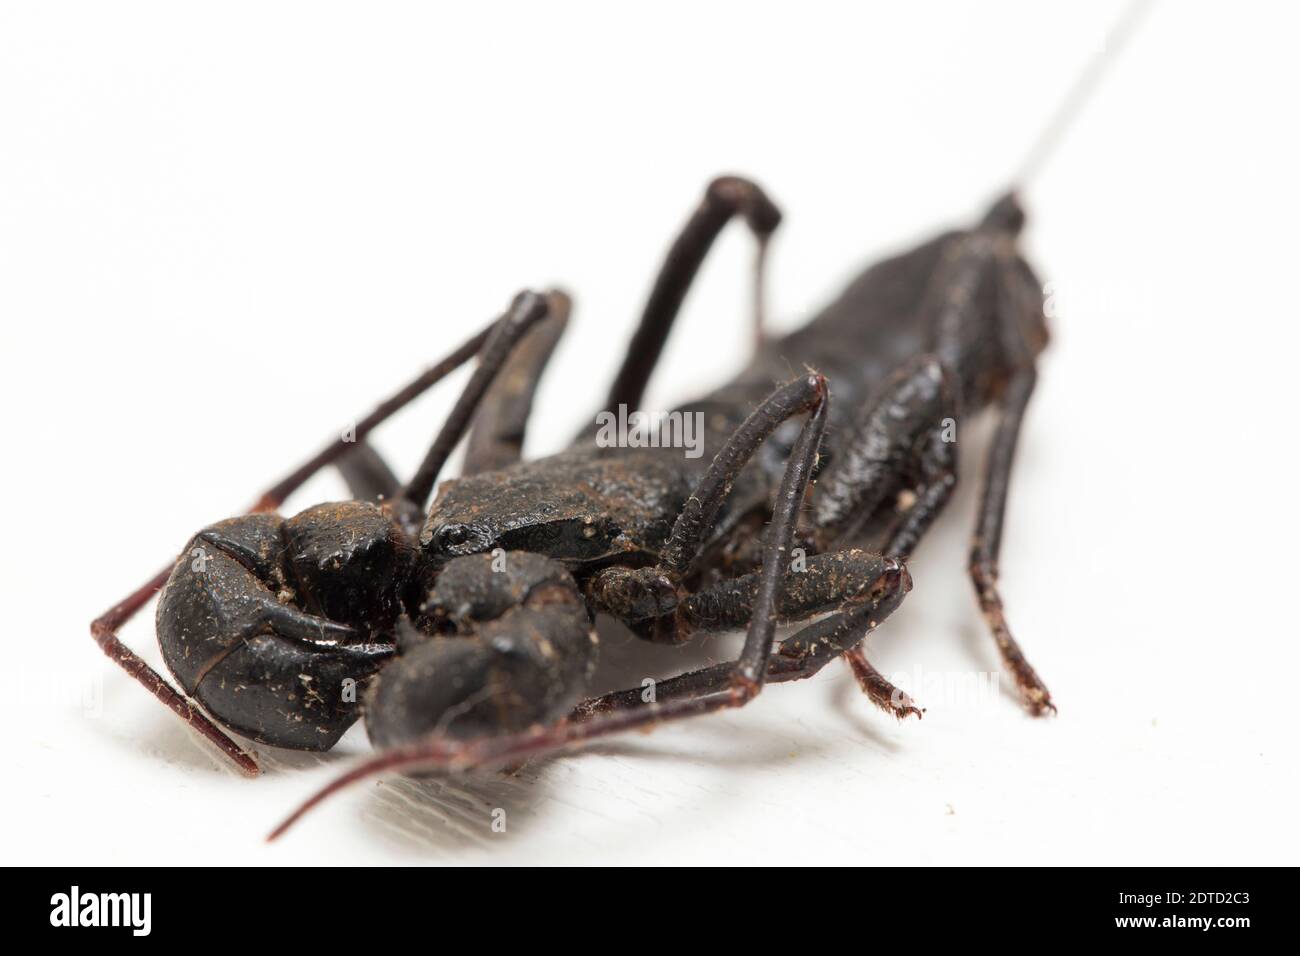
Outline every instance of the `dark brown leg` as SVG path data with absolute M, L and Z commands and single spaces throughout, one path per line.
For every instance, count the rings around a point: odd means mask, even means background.
M 979 515 L 971 550 L 969 571 L 984 615 L 990 627 L 1004 662 L 1013 675 L 1027 708 L 1036 715 L 1056 710 L 1047 689 L 1027 660 L 1008 628 L 998 587 L 998 563 L 1011 469 L 1025 410 L 1036 381 L 1036 371 L 1028 366 L 1011 379 L 999 403 L 1000 418 L 989 454 Z
M 767 264 L 769 245 L 766 236 L 759 236 L 758 241 L 752 278 L 752 331 L 754 352 L 757 353 L 767 341 L 766 327 L 767 321 L 767 302 L 766 285 L 768 269 Z
M 355 443 L 353 448 L 341 457 L 335 464 L 348 487 L 350 495 L 356 500 L 371 501 L 386 500 L 392 498 L 400 488 L 400 482 L 378 452 L 368 442 L 360 441 Z
M 798 620 L 838 608 L 838 614 L 810 626 L 784 641 L 768 665 L 767 682 L 805 679 L 820 671 L 840 647 L 847 647 L 842 656 L 864 693 L 878 708 L 899 719 L 924 713 L 909 696 L 890 683 L 865 657 L 860 642 L 897 604 L 882 605 L 869 590 L 902 568 L 898 559 L 854 550 L 810 556 L 803 571 L 787 573 L 779 615 L 782 620 Z M 683 605 L 681 617 L 686 627 L 708 630 L 727 630 L 740 625 L 749 605 L 753 575 L 746 575 L 690 597 Z M 872 613 L 853 617 L 853 607 L 863 601 L 864 587 L 871 603 Z M 904 569 L 898 601 L 911 586 L 911 579 Z M 589 709 L 603 707 L 603 698 L 580 706 Z M 841 628 L 846 618 L 861 629 Z M 624 695 L 636 695 L 636 688 Z
M 924 712 L 909 695 L 893 685 L 867 660 L 860 645 L 844 653 L 843 658 L 864 693 L 883 711 L 901 720 L 908 716 L 923 717 Z
M 712 462 L 680 513 L 667 542 L 660 550 L 660 562 L 657 566 L 638 568 L 613 566 L 593 576 L 586 589 L 593 607 L 607 612 L 630 625 L 657 619 L 673 613 L 679 601 L 681 581 L 699 554 L 705 532 L 709 529 L 738 475 L 764 441 L 782 423 L 795 415 L 812 410 L 810 422 L 822 420 L 826 403 L 825 380 L 819 375 L 811 374 L 781 385 L 734 431 Z
M 165 705 L 223 751 L 245 773 L 255 775 L 259 770 L 252 758 L 164 678 L 121 642 L 116 633 L 165 585 L 175 562 L 164 568 L 143 586 L 91 623 L 91 634 L 105 654 L 148 689 Z M 479 352 L 498 323 L 493 323 L 452 352 L 449 356 L 420 375 L 357 424 L 351 436 L 359 443 L 377 426 Z M 274 511 L 292 493 L 323 467 L 337 462 L 357 446 L 337 439 L 319 453 L 266 491 L 251 509 L 252 513 Z
M 951 378 L 935 356 L 923 355 L 903 367 L 886 384 L 877 400 L 860 416 L 837 459 L 819 481 L 813 508 L 818 547 L 841 547 L 858 540 L 862 523 L 893 502 L 887 499 L 905 489 L 916 494 L 916 499 L 884 550 L 887 554 L 907 558 L 921 533 L 950 496 L 956 480 L 954 443 L 943 441 L 943 419 L 956 414 Z
M 483 397 L 516 345 L 532 326 L 548 315 L 548 299 L 534 292 L 525 291 L 516 296 L 507 312 L 493 327 L 479 355 L 479 363 L 415 474 L 399 494 L 407 504 L 422 514 L 434 487 L 439 472 L 465 432 Z
M 169 566 L 138 590 L 91 623 L 91 631 L 96 641 L 106 654 L 129 674 L 152 692 L 154 696 L 228 756 L 241 771 L 250 776 L 256 776 L 260 771 L 254 759 L 203 714 L 196 705 L 177 691 L 160 675 L 118 639 L 116 632 L 147 603 L 166 582 L 173 569 Z
M 908 716 L 922 717 L 924 712 L 909 695 L 893 685 L 870 664 L 859 646 L 844 652 L 842 656 L 863 691 L 873 703 L 886 713 L 901 720 Z M 705 696 L 725 687 L 732 673 L 731 664 L 721 664 L 691 672 L 655 684 L 656 701 L 667 698 Z M 631 688 L 587 700 L 577 706 L 569 719 L 576 721 L 588 720 L 598 715 L 645 706 L 644 688 Z M 827 660 L 819 659 L 801 667 L 789 667 L 778 655 L 769 665 L 766 684 L 782 683 L 811 677 L 822 669 Z
M 744 216 L 758 243 L 755 281 L 755 335 L 760 335 L 764 310 L 762 296 L 766 242 L 780 223 L 781 213 L 754 182 L 735 176 L 723 176 L 710 183 L 703 199 L 670 249 L 653 287 L 621 368 L 611 388 L 604 407 L 615 411 L 621 403 L 634 410 L 641 401 L 645 388 L 689 288 L 710 247 L 727 222 L 737 213 Z
M 932 421 L 920 447 L 914 488 L 909 489 L 915 498 L 891 531 L 883 553 L 906 559 L 910 556 L 923 535 L 933 523 L 951 498 L 957 482 L 957 458 L 954 442 L 945 441 L 942 420 Z M 946 417 L 955 416 L 955 406 L 948 401 L 940 412 Z
M 520 460 L 527 426 L 537 386 L 547 364 L 567 325 L 571 303 L 567 295 L 557 290 L 547 293 L 550 314 L 523 337 L 483 398 L 470 429 L 462 472 L 465 476 L 503 468 Z
M 872 667 L 858 649 L 861 640 L 898 606 L 910 586 L 910 578 L 898 560 L 855 551 L 813 556 L 805 572 L 787 572 L 779 619 L 786 620 L 810 617 L 831 609 L 837 613 L 804 628 L 781 643 L 767 664 L 766 683 L 779 683 L 812 677 L 838 654 L 853 655 L 850 663 L 862 689 L 874 703 L 893 716 L 920 715 L 913 702 Z M 727 630 L 749 623 L 758 574 L 749 574 L 693 596 L 685 609 L 690 620 L 705 630 Z M 655 701 L 704 696 L 725 689 L 735 668 L 730 664 L 718 664 L 655 683 Z M 583 720 L 605 713 L 645 706 L 644 689 L 640 687 L 611 693 L 585 701 L 576 708 L 570 719 Z

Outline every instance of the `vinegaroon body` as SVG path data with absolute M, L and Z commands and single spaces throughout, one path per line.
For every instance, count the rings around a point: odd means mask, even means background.
M 505 314 L 356 425 L 356 445 L 338 441 L 266 493 L 250 514 L 213 525 L 190 539 L 178 561 L 91 626 L 103 650 L 249 773 L 257 764 L 211 720 L 261 743 L 300 749 L 327 750 L 361 713 L 379 753 L 329 789 L 382 770 L 455 770 L 513 762 L 607 734 L 748 703 L 766 683 L 801 679 L 843 655 L 871 699 L 898 717 L 920 712 L 867 662 L 858 645 L 898 605 L 912 585 L 903 562 L 950 497 L 958 476 L 951 427 L 965 416 L 991 405 L 999 414 L 969 564 L 974 587 L 1006 666 L 1035 715 L 1054 707 L 1007 629 L 997 588 L 997 560 L 1013 451 L 1046 334 L 1040 283 L 1016 249 L 1024 215 L 1008 194 L 972 229 L 948 232 L 867 270 L 817 318 L 787 337 L 760 339 L 753 362 L 736 379 L 678 412 L 702 415 L 704 455 L 693 458 L 672 447 L 602 447 L 591 428 L 559 455 L 530 462 L 518 460 L 534 387 L 567 321 L 568 299 L 561 293 L 520 293 Z M 604 408 L 636 408 L 689 285 L 714 238 L 732 216 L 742 215 L 759 241 L 756 288 L 761 289 L 763 249 L 781 216 L 759 187 L 737 176 L 715 179 L 668 256 Z M 584 699 L 597 648 L 591 621 L 596 612 L 611 614 L 648 640 L 678 642 L 701 630 L 748 629 L 739 659 L 660 682 L 650 703 L 639 688 Z M 413 479 L 401 486 L 364 440 L 371 429 L 457 366 L 477 355 L 478 366 Z M 116 631 L 161 587 L 157 619 L 160 646 L 184 696 L 117 640 Z M 339 465 L 356 500 L 317 506 L 286 520 L 273 512 L 311 474 L 330 463 Z M 466 431 L 471 431 L 463 477 L 444 482 L 426 513 L 439 470 Z M 816 619 L 773 647 L 777 623 Z M 800 365 L 809 371 L 772 388 Z
M 1025 220 L 1013 190 L 970 228 L 943 234 L 866 270 L 820 316 L 784 338 L 763 338 L 761 296 L 766 245 L 781 216 L 757 184 L 731 175 L 714 181 L 666 257 L 603 409 L 636 409 L 690 284 L 715 238 L 733 216 L 742 216 L 759 242 L 755 278 L 756 354 L 732 382 L 676 412 L 702 422 L 701 455 L 672 447 L 609 447 L 591 427 L 563 453 L 526 463 L 520 455 L 535 386 L 567 322 L 570 301 L 562 292 L 520 293 L 501 317 L 391 397 L 350 431 L 262 495 L 250 513 L 199 531 L 175 562 L 90 626 L 103 650 L 249 774 L 258 766 L 217 724 L 269 745 L 324 751 L 361 715 L 379 752 L 317 793 L 271 834 L 277 836 L 317 802 L 351 782 L 385 771 L 442 773 L 509 764 L 623 731 L 746 704 L 768 683 L 802 679 L 842 656 L 872 701 L 899 718 L 922 712 L 868 663 L 859 646 L 912 589 L 904 561 L 951 497 L 958 476 L 952 428 L 987 407 L 997 415 L 968 562 L 975 593 L 1002 657 L 1032 715 L 1055 710 L 1050 695 L 1010 635 L 998 590 L 998 557 L 1015 446 L 1047 336 L 1041 284 L 1016 247 Z M 596 613 L 612 615 L 646 640 L 680 642 L 700 631 L 746 629 L 739 658 L 660 681 L 648 700 L 640 687 L 589 698 Z M 401 485 L 364 439 L 374 427 L 473 357 L 477 366 L 413 478 Z M 1131 3 L 1031 151 L 1016 183 L 1034 173 L 1147 8 Z M 183 694 L 120 642 L 116 632 L 161 589 L 156 622 L 161 651 Z M 286 520 L 273 512 L 312 475 L 331 463 L 341 469 L 354 500 L 316 506 Z M 427 511 L 441 468 L 468 431 L 463 475 L 443 483 Z M 773 647 L 776 625 L 811 621 Z

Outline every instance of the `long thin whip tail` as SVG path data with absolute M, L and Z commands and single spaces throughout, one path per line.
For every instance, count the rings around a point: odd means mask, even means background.
M 1120 15 L 1114 26 L 1108 31 L 1102 44 L 1094 52 L 1036 141 L 1030 149 L 1013 182 L 1016 189 L 1023 189 L 1032 177 L 1038 175 L 1070 127 L 1077 119 L 1105 75 L 1113 66 L 1153 4 L 1155 0 L 1132 0 Z

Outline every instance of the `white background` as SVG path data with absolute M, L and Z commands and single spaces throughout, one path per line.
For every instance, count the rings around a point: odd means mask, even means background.
M 664 250 L 711 175 L 730 170 L 758 177 L 787 213 L 770 263 L 774 324 L 795 327 L 870 259 L 973 216 L 1006 183 L 1117 15 L 1115 4 L 802 4 L 384 5 L 5 4 L 0 13 L 0 313 L 5 460 L 1 506 L 7 735 L 0 849 L 5 862 L 401 862 L 1294 863 L 1296 616 L 1297 179 L 1295 9 L 1286 3 L 1167 3 L 1152 12 L 1040 175 L 1026 185 L 1028 255 L 1060 291 L 1060 313 L 1021 443 L 1002 561 L 1009 620 L 1061 706 L 1057 719 L 1029 719 L 1007 691 L 981 692 L 970 678 L 998 667 L 963 571 L 986 424 L 962 432 L 964 487 L 911 566 L 917 586 L 901 611 L 869 641 L 869 654 L 930 708 L 923 721 L 898 725 L 870 707 L 838 664 L 807 684 L 775 687 L 744 712 L 698 720 L 499 777 L 447 783 L 370 782 L 328 804 L 276 847 L 260 840 L 285 811 L 368 747 L 359 727 L 330 758 L 264 753 L 269 772 L 252 783 L 227 772 L 175 719 L 101 656 L 86 633 L 89 620 L 143 582 L 203 524 L 239 512 L 265 486 L 490 317 L 523 285 L 563 284 L 577 298 L 574 319 L 541 390 L 529 452 L 558 450 L 602 398 Z M 746 361 L 749 239 L 733 226 L 705 265 L 646 403 L 665 408 L 723 381 Z M 680 650 L 644 647 L 607 630 L 608 680 L 672 672 L 727 653 L 733 640 Z M 409 474 L 455 394 L 449 383 L 377 434 L 376 444 Z M 343 493 L 330 472 L 293 499 L 298 507 Z M 125 634 L 157 661 L 150 609 Z M 489 832 L 494 807 L 507 810 L 507 833 Z

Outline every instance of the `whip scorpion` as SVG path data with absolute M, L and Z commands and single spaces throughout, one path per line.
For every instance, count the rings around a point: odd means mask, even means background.
M 789 336 L 760 338 L 753 361 L 736 379 L 676 411 L 700 417 L 704 455 L 691 458 L 675 447 L 607 447 L 588 429 L 567 451 L 535 461 L 520 460 L 535 385 L 568 320 L 569 298 L 560 291 L 519 293 L 503 315 L 356 424 L 352 442 L 337 441 L 264 494 L 250 514 L 216 523 L 195 535 L 170 567 L 91 626 L 104 651 L 248 773 L 255 761 L 217 725 L 263 744 L 307 750 L 327 750 L 361 714 L 379 753 L 346 779 L 386 770 L 456 770 L 514 762 L 615 732 L 745 704 L 769 683 L 803 679 L 843 656 L 871 700 L 898 717 L 921 712 L 868 663 L 859 646 L 913 586 L 904 561 L 951 496 L 958 477 L 952 423 L 990 405 L 999 415 L 971 552 L 970 576 L 1002 657 L 1033 714 L 1052 709 L 1051 698 L 1007 628 L 997 588 L 997 558 L 1015 442 L 1046 337 L 1041 284 L 1015 247 L 1024 218 L 1015 197 L 1007 194 L 971 229 L 948 232 L 867 270 L 822 314 Z M 715 237 L 732 216 L 741 216 L 757 238 L 760 288 L 764 246 L 781 219 L 772 201 L 750 180 L 729 176 L 714 180 L 668 255 L 604 408 L 636 408 L 690 283 Z M 610 614 L 647 641 L 680 642 L 701 631 L 746 629 L 739 659 L 661 681 L 648 703 L 640 687 L 588 699 L 585 693 L 597 651 L 592 616 Z M 400 484 L 364 438 L 383 420 L 471 357 L 478 365 L 414 476 Z M 115 632 L 161 587 L 156 626 L 163 655 L 183 694 L 120 642 Z M 275 511 L 291 492 L 327 463 L 339 466 L 355 498 L 282 517 Z M 429 507 L 439 471 L 468 431 L 463 475 L 443 482 Z M 778 622 L 814 621 L 772 647 Z
M 734 380 L 674 411 L 701 423 L 700 452 L 599 442 L 593 425 L 561 453 L 526 462 L 521 453 L 536 385 L 569 320 L 570 299 L 558 290 L 519 293 L 502 315 L 384 402 L 349 432 L 264 493 L 248 514 L 207 526 L 151 581 L 91 624 L 101 649 L 246 773 L 258 773 L 254 759 L 221 728 L 266 745 L 325 751 L 361 716 L 378 752 L 311 798 L 273 836 L 324 797 L 351 782 L 382 772 L 443 773 L 509 765 L 608 735 L 748 704 L 766 684 L 800 680 L 842 657 L 871 701 L 900 719 L 922 711 L 868 662 L 860 645 L 913 588 L 905 561 L 952 496 L 959 475 L 952 427 L 985 408 L 996 414 L 969 555 L 969 573 L 982 614 L 1026 708 L 1035 716 L 1055 710 L 1050 694 L 1011 635 L 998 588 L 998 559 L 1016 443 L 1048 338 L 1041 283 L 1017 248 L 1025 217 L 1012 189 L 967 228 L 949 231 L 867 269 L 810 323 L 780 338 L 764 335 L 762 297 L 765 249 L 782 216 L 762 189 L 747 178 L 714 179 L 668 253 L 601 409 L 636 410 L 690 286 L 715 238 L 733 217 L 741 217 L 757 240 L 755 354 Z M 640 686 L 591 698 L 587 688 L 598 650 L 593 621 L 599 613 L 617 619 L 645 641 L 679 643 L 702 631 L 745 630 L 738 658 L 658 682 L 649 698 Z M 477 365 L 414 475 L 401 483 L 365 439 L 374 427 L 471 359 Z M 179 690 L 120 642 L 117 631 L 158 592 L 157 640 Z M 282 517 L 276 509 L 313 474 L 331 464 L 342 472 L 353 498 Z M 437 485 L 442 466 L 467 436 L 463 473 Z M 791 635 L 774 644 L 777 624 L 801 624 Z

